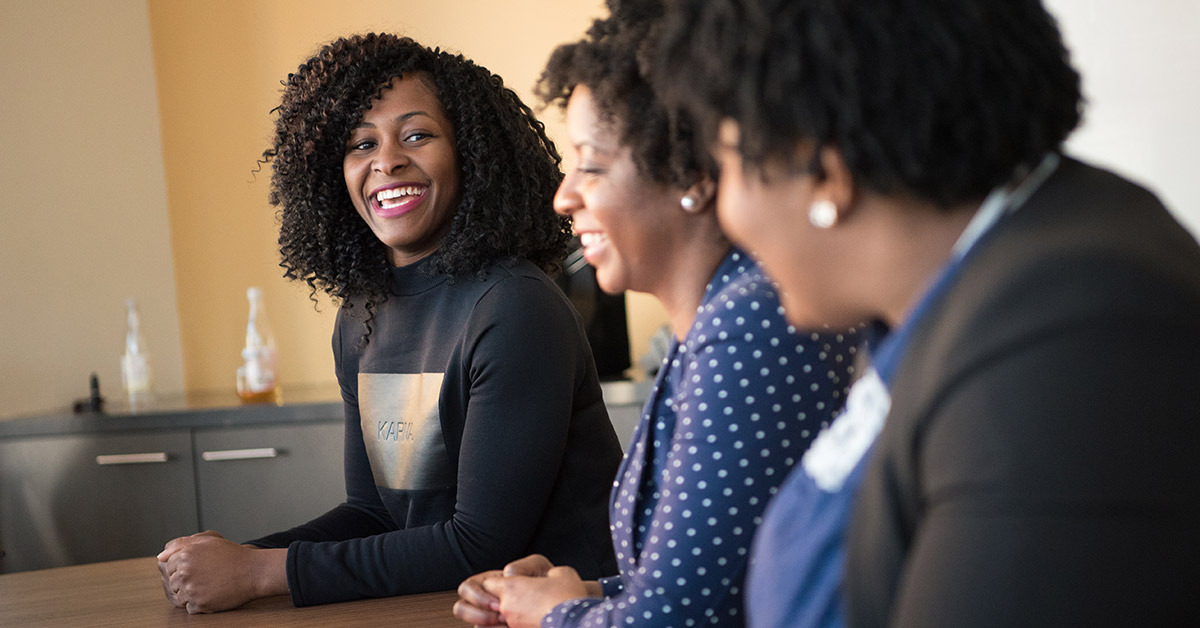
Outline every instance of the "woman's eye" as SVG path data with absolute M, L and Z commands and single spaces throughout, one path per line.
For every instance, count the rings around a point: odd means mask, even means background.
M 406 141 L 413 142 L 417 142 L 433 137 L 432 134 L 421 131 L 417 131 L 409 134 L 405 137 Z
M 373 140 L 361 140 L 356 142 L 352 142 L 350 146 L 350 150 L 356 151 L 363 150 L 368 150 L 374 147 L 375 144 Z

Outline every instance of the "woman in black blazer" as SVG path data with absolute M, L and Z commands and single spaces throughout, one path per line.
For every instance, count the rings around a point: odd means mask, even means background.
M 1200 247 L 1151 193 L 1120 177 L 1061 155 L 1061 144 L 1081 119 L 1080 83 L 1054 22 L 1038 0 L 678 0 L 651 61 L 666 99 L 699 119 L 721 164 L 719 216 L 731 239 L 756 254 L 781 287 L 788 318 L 798 326 L 876 321 L 890 330 L 871 346 L 872 364 L 851 391 L 846 412 L 816 441 L 768 509 L 756 539 L 747 595 L 752 626 L 996 626 L 1195 625 L 1200 619 L 1200 468 L 1193 453 L 1200 444 Z

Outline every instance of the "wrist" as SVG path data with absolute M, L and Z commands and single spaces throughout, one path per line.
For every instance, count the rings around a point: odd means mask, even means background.
M 257 598 L 290 594 L 287 578 L 287 548 L 281 548 L 277 549 L 257 549 L 253 550 L 254 562 L 254 584 Z

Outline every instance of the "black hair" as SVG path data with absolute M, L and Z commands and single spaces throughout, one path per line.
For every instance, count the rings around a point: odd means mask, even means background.
M 277 115 L 273 145 L 262 156 L 273 167 L 269 202 L 279 208 L 281 265 L 289 279 L 306 281 L 312 292 L 322 290 L 348 307 L 361 298 L 368 314 L 364 341 L 369 335 L 375 307 L 391 294 L 391 274 L 384 246 L 355 210 L 345 185 L 343 170 L 344 149 L 353 128 L 392 80 L 419 72 L 434 91 L 453 127 L 461 186 L 460 203 L 444 241 L 426 265 L 430 272 L 460 278 L 482 274 L 492 263 L 523 258 L 553 273 L 566 254 L 570 222 L 552 212 L 552 200 L 561 178 L 561 158 L 540 121 L 500 77 L 460 55 L 429 48 L 407 37 L 372 33 L 341 38 L 326 45 L 287 77 Z
M 1072 67 L 1056 23 L 1038 0 L 672 0 L 655 48 L 652 78 L 667 104 L 690 112 L 697 121 L 705 145 L 713 147 L 718 120 L 728 117 L 737 121 L 741 131 L 739 151 L 746 169 L 764 175 L 767 160 L 821 176 L 816 149 L 829 145 L 839 150 L 857 184 L 882 193 L 915 195 L 946 207 L 985 196 L 989 190 L 1009 179 L 1017 167 L 1035 165 L 1043 154 L 1057 150 L 1080 121 L 1082 102 L 1079 74 Z
M 639 63 L 639 48 L 646 42 L 663 14 L 663 4 L 658 0 L 636 0 L 629 2 L 609 1 L 610 17 L 594 21 L 582 40 L 560 46 L 553 51 L 535 89 L 545 105 L 555 104 L 564 109 L 575 87 L 582 84 L 590 89 L 602 120 L 613 125 L 620 143 L 631 148 L 634 162 L 640 172 L 655 181 L 685 188 L 693 184 L 703 175 L 715 175 L 715 164 L 706 150 L 697 150 L 689 118 L 683 112 L 669 112 L 654 92 Z

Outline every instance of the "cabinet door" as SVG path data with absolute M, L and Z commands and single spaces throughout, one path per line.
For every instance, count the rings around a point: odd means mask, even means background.
M 218 531 L 227 538 L 241 542 L 294 527 L 324 513 L 345 500 L 343 457 L 343 423 L 338 421 L 248 428 L 198 429 L 195 434 L 196 458 L 201 528 Z
M 0 560 L 0 572 L 13 572 L 158 554 L 167 540 L 196 532 L 197 517 L 190 433 L 184 430 L 147 433 L 100 434 L 0 439 L 0 543 L 7 555 Z

